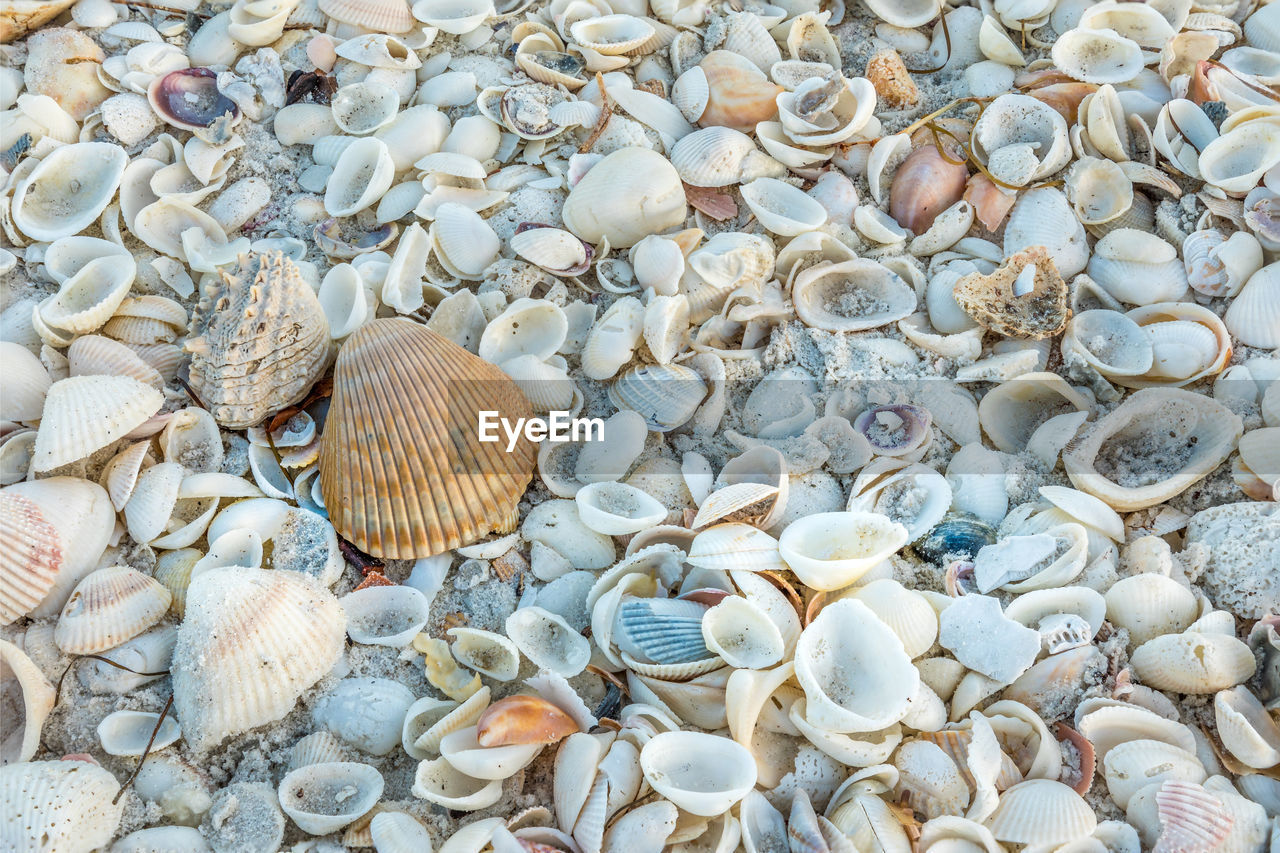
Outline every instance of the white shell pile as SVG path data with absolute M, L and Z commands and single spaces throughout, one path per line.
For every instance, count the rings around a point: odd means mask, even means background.
M 1018 853 L 1256 853 L 1280 850 L 1280 76 L 1280 1 L 1251 0 L 741 0 L 181 0 L 134 6 L 102 0 L 17 0 L 0 8 L 0 847 L 7 851 L 583 853 Z M 539 446 L 534 480 L 497 536 L 413 561 L 360 553 L 321 489 L 331 392 L 331 366 L 344 341 L 424 323 L 444 350 L 511 378 L 536 413 L 600 419 L 604 433 Z M 362 363 L 379 392 L 342 402 L 357 413 L 422 395 L 406 359 Z M 397 470 L 460 473 L 463 463 L 408 443 Z M 380 461 L 355 493 L 403 504 Z

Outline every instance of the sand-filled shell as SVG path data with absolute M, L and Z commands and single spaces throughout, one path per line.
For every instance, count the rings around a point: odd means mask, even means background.
M 43 761 L 15 764 L 0 769 L 0 798 L 6 818 L 0 825 L 0 845 L 9 850 L 84 853 L 101 848 L 110 843 L 120 822 L 125 806 L 123 800 L 112 803 L 121 786 L 112 774 L 95 763 L 77 760 Z
M 0 742 L 0 766 L 29 761 L 39 748 L 41 734 L 45 720 L 54 707 L 56 699 L 55 690 L 36 665 L 21 649 L 9 642 L 0 639 L 0 715 L 4 720 L 4 732 Z
M 836 264 L 820 263 L 806 269 L 795 278 L 791 293 L 798 317 L 808 326 L 829 331 L 859 331 L 880 327 L 904 318 L 915 310 L 916 298 L 910 287 L 893 271 L 877 262 L 865 259 L 856 259 Z
M 158 390 L 129 377 L 81 376 L 64 379 L 51 385 L 46 399 L 34 450 L 33 469 L 37 473 L 52 470 L 83 458 L 124 436 L 147 420 L 160 408 L 164 397 Z
M 205 571 L 192 581 L 187 593 L 186 614 L 179 631 L 173 666 L 174 706 L 190 748 L 201 752 L 236 734 L 275 721 L 291 710 L 300 694 L 327 673 L 343 652 L 345 620 L 336 598 L 303 575 L 292 572 L 219 567 Z
M 193 312 L 185 349 L 192 354 L 189 384 L 222 427 L 241 428 L 255 424 L 265 417 L 302 399 L 329 364 L 329 325 L 313 290 L 302 278 L 296 265 L 281 253 L 244 255 L 234 273 L 222 272 Z
M 381 797 L 384 785 L 382 774 L 370 765 L 353 762 L 331 762 L 311 764 L 295 769 L 282 779 L 279 788 L 280 805 L 283 810 L 301 829 L 313 835 L 322 835 L 334 832 L 357 819 L 369 811 Z
M 824 608 L 802 633 L 795 650 L 796 677 L 807 697 L 806 719 L 817 728 L 837 732 L 870 732 L 885 728 L 900 719 L 906 712 L 919 684 L 919 673 L 911 663 L 898 637 L 862 601 L 843 599 Z
M 1244 429 L 1240 418 L 1220 403 L 1200 395 L 1178 389 L 1141 389 L 1099 421 L 1063 454 L 1063 462 L 1074 486 L 1101 499 L 1118 511 L 1125 512 L 1151 506 L 1178 495 L 1213 471 L 1231 453 Z
M 517 503 L 532 475 L 536 452 L 533 443 L 523 439 L 510 454 L 500 442 L 480 443 L 477 413 L 495 411 L 505 418 L 530 417 L 532 409 L 511 380 L 501 371 L 426 328 L 404 320 L 376 320 L 355 331 L 340 351 L 334 375 L 334 391 L 320 456 L 321 484 L 332 521 L 339 533 L 370 554 L 392 558 L 423 557 L 473 542 L 494 530 L 506 532 L 515 527 Z
M 354 591 L 340 600 L 347 619 L 346 631 L 353 641 L 361 644 L 400 647 L 407 646 L 426 623 L 429 615 L 430 603 L 420 591 L 411 587 L 398 585 L 390 586 L 377 585 Z
M 58 647 L 68 654 L 90 654 L 110 649 L 138 635 L 162 618 L 169 609 L 171 595 L 167 589 L 151 577 L 127 566 L 116 566 L 98 570 L 87 576 L 75 589 L 60 615 L 54 635 Z

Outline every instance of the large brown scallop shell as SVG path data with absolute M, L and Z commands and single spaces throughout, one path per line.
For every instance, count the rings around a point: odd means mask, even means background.
M 336 530 L 366 552 L 381 558 L 406 559 L 426 557 L 474 542 L 494 530 L 510 532 L 518 521 L 517 504 L 532 476 L 537 447 L 523 437 L 508 454 L 505 435 L 496 443 L 481 443 L 477 413 L 494 412 L 511 422 L 532 416 L 532 408 L 515 384 L 501 370 L 421 325 L 402 319 L 378 319 L 356 330 L 340 351 L 334 373 L 333 396 L 323 436 L 320 464 L 321 487 Z
M 192 355 L 189 384 L 221 426 L 238 429 L 254 425 L 267 416 L 303 399 L 328 366 L 330 350 L 329 326 L 317 298 L 292 261 L 281 253 L 241 255 L 236 273 L 222 273 L 220 281 L 210 286 L 192 315 L 190 336 L 184 346 Z

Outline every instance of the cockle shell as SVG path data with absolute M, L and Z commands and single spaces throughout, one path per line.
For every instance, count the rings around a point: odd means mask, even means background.
M 671 99 L 688 120 L 703 127 L 724 126 L 746 133 L 751 131 L 758 123 L 769 120 L 777 111 L 776 98 L 784 88 L 770 81 L 748 58 L 729 50 L 716 50 L 707 54 L 697 66 L 686 71 L 677 78 L 672 87 Z
M 243 256 L 235 273 L 220 272 L 220 280 L 210 287 L 192 315 L 191 334 L 184 347 L 192 354 L 190 385 L 221 425 L 236 428 L 249 426 L 303 398 L 329 363 L 329 328 L 321 305 L 293 262 L 280 253 Z
M 1254 273 L 1228 307 L 1224 319 L 1226 326 L 1236 338 L 1247 345 L 1268 348 L 1280 347 L 1280 311 L 1277 307 L 1277 296 L 1280 292 L 1280 264 L 1272 263 Z
M 1240 684 L 1251 676 L 1255 669 L 1253 656 L 1247 645 L 1234 637 L 1221 634 L 1186 631 L 1182 633 L 1159 635 L 1138 647 L 1131 655 L 1131 666 L 1144 683 L 1157 689 L 1186 693 L 1212 693 Z
M 1066 197 L 1061 191 L 1050 188 L 1036 188 L 1021 193 L 1014 204 L 1005 227 L 1003 246 L 1005 257 L 1038 245 L 1046 248 L 1060 275 L 1066 280 L 1083 270 L 1090 258 L 1083 225 L 1078 221 Z
M 56 697 L 55 690 L 36 665 L 21 649 L 9 642 L 0 639 L 0 678 L 3 713 L 6 731 L 0 743 L 0 766 L 29 761 L 39 748 L 42 729 L 46 718 L 55 705 Z
M 1215 401 L 1178 389 L 1150 389 L 1140 390 L 1098 422 L 1063 454 L 1063 462 L 1074 485 L 1124 512 L 1157 504 L 1179 494 L 1207 475 L 1231 453 L 1244 429 L 1238 416 Z
M 126 377 L 83 376 L 65 379 L 51 385 L 45 400 L 43 413 L 34 451 L 33 470 L 40 472 L 49 471 L 78 460 L 122 437 L 139 426 L 160 408 L 162 397 L 159 391 L 136 380 Z
M 219 568 L 207 570 L 193 579 L 187 593 L 186 616 L 179 629 L 172 672 L 175 710 L 183 726 L 184 738 L 193 750 L 205 751 L 227 738 L 279 719 L 292 709 L 299 695 L 328 672 L 343 650 L 344 622 L 341 606 L 331 594 L 300 573 L 237 568 Z
M 115 566 L 94 571 L 77 585 L 59 617 L 54 637 L 58 647 L 68 654 L 91 654 L 109 649 L 141 633 L 163 617 L 169 608 L 171 597 L 167 589 L 150 577 L 126 566 Z
M 8 818 L 0 829 L 0 845 L 12 850 L 65 851 L 69 853 L 86 853 L 110 844 L 120 822 L 125 806 L 122 801 L 112 802 L 121 787 L 112 774 L 95 763 L 77 760 L 62 760 L 13 764 L 0 769 L 0 802 L 5 802 Z
M 500 443 L 480 444 L 476 413 L 494 410 L 509 418 L 531 416 L 530 407 L 513 383 L 501 371 L 427 329 L 405 320 L 378 320 L 362 326 L 346 341 L 335 367 L 334 392 L 320 457 L 321 484 L 334 526 L 361 549 L 385 557 L 427 556 L 474 541 L 493 530 L 514 527 L 516 505 L 531 475 L 536 453 L 530 441 L 519 442 L 514 453 L 507 454 Z M 368 370 L 367 364 L 392 364 L 410 379 L 407 395 L 399 379 Z M 409 460 L 439 460 L 452 459 L 447 468 L 435 463 L 426 468 Z M 437 409 L 430 399 L 451 399 L 447 412 Z M 465 448 L 453 448 L 451 436 L 466 435 Z M 417 495 L 417 505 L 404 505 L 401 495 Z M 396 460 L 396 468 L 386 469 L 386 459 Z M 385 456 L 382 446 L 391 446 L 391 456 Z
M 1085 838 L 1092 832 L 1097 823 L 1096 816 L 1082 797 L 1069 787 L 1059 782 L 1046 779 L 1031 779 L 1009 788 L 1000 796 L 999 805 L 986 824 L 996 839 L 1007 844 L 1056 846 Z
M 606 237 L 611 246 L 618 248 L 630 247 L 648 235 L 664 232 L 682 225 L 686 211 L 685 198 L 679 175 L 666 158 L 646 149 L 624 148 L 610 154 L 598 163 L 574 186 L 564 204 L 562 218 L 566 228 L 581 239 L 594 244 Z M 627 199 L 627 205 L 619 204 L 619 199 Z
M 7 366 L 0 381 L 0 391 L 3 395 L 4 401 L 0 410 L 6 420 L 19 421 L 36 421 L 40 419 L 45 399 L 51 383 L 50 375 L 36 356 L 24 347 L 11 341 L 1 341 L 0 354 Z
M 1191 590 L 1171 578 L 1155 573 L 1143 573 L 1116 582 L 1106 594 L 1108 619 L 1114 624 L 1129 631 L 1131 644 L 1136 647 L 1157 636 L 1180 632 L 1188 628 L 1199 614 L 1198 602 Z

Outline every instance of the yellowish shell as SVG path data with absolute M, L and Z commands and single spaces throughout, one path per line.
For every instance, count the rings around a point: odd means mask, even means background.
M 321 487 L 337 531 L 369 554 L 391 559 L 422 558 L 474 542 L 492 531 L 509 532 L 515 528 L 519 500 L 531 477 L 537 451 L 531 441 L 521 440 L 510 454 L 503 443 L 481 443 L 477 413 L 494 411 L 511 421 L 532 416 L 532 408 L 513 382 L 502 371 L 424 327 L 405 320 L 387 319 L 365 324 L 350 337 L 339 355 L 334 375 L 334 392 L 320 456 Z

